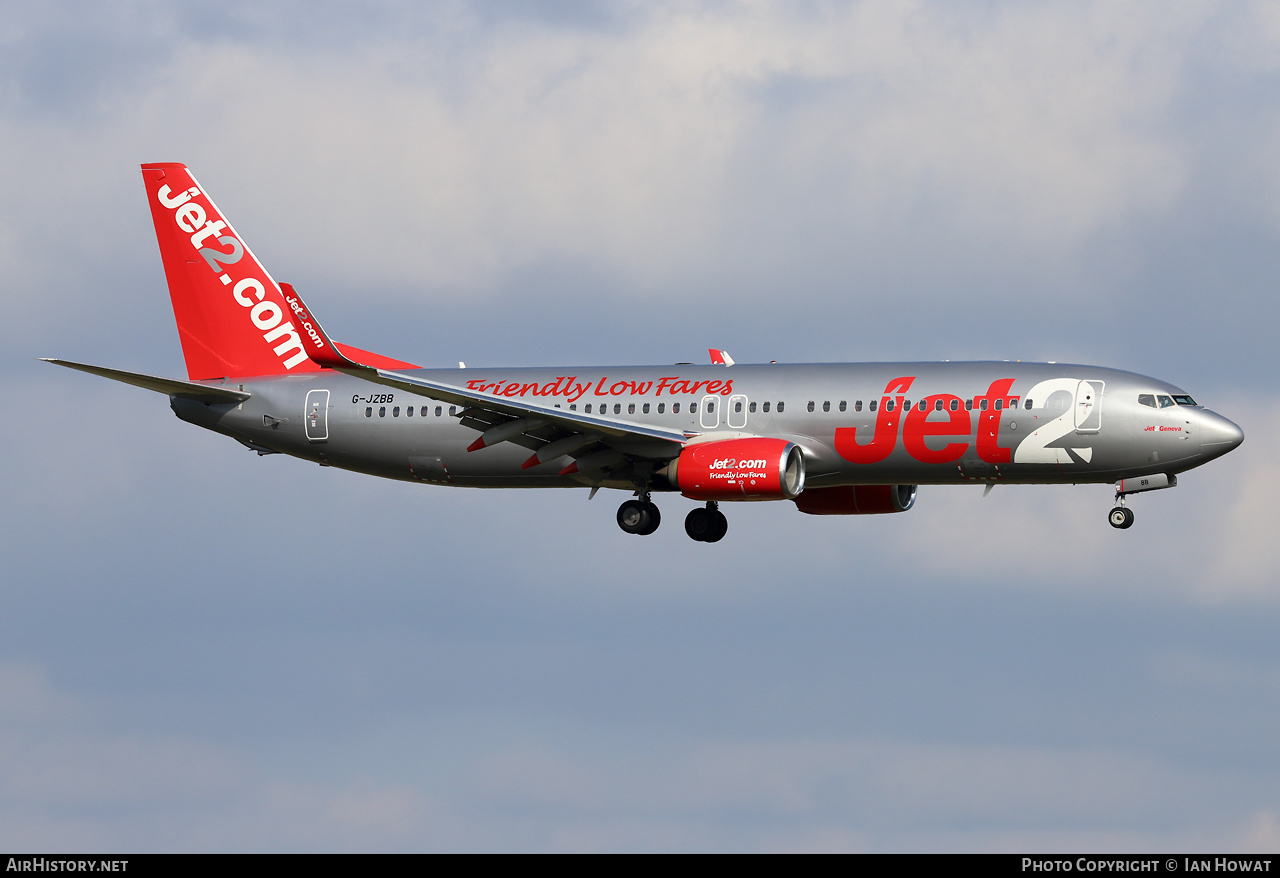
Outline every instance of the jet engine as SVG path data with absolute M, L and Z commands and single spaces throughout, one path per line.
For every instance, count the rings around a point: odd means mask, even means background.
M 797 444 L 780 439 L 764 438 L 742 438 L 693 444 L 685 447 L 679 456 L 665 467 L 662 473 L 683 495 L 692 499 L 714 501 L 795 499 L 804 490 L 805 468 L 802 450 Z
M 908 511 L 915 503 L 917 485 L 860 485 L 812 489 L 793 499 L 801 512 L 813 515 L 847 515 L 888 514 Z

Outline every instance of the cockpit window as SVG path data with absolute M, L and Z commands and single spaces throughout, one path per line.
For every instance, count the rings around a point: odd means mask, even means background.
M 1139 404 L 1153 408 L 1157 407 L 1154 394 L 1138 394 L 1138 400 Z
M 1172 398 L 1166 395 L 1158 394 L 1157 398 L 1160 408 L 1171 407 L 1174 405 Z
M 1188 395 L 1174 395 L 1173 398 L 1176 404 L 1184 406 L 1196 406 L 1197 404 L 1193 398 Z

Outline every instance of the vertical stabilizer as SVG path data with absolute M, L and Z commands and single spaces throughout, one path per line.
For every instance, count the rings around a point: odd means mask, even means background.
M 280 288 L 183 164 L 177 163 L 154 163 L 141 166 L 189 377 L 194 380 L 247 377 L 316 371 L 320 367 L 310 359 Z

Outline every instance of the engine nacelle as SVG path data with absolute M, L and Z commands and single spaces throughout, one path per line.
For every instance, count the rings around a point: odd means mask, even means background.
M 663 471 L 664 476 L 687 497 L 697 500 L 768 500 L 797 498 L 804 489 L 805 471 L 803 452 L 797 444 L 780 439 L 764 438 L 741 438 L 688 445 Z
M 917 489 L 916 485 L 861 485 L 811 489 L 793 499 L 801 512 L 814 515 L 845 515 L 888 514 L 908 511 L 914 505 Z

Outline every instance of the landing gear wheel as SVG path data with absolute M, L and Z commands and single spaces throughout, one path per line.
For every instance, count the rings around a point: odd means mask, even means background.
M 1109 512 L 1109 522 L 1112 527 L 1119 529 L 1126 529 L 1132 526 L 1134 519 L 1134 513 L 1126 507 L 1116 506 Z
M 635 532 L 640 535 L 648 535 L 656 531 L 661 522 L 661 514 L 659 508 L 651 502 L 644 503 L 648 517 L 648 522 L 643 529 Z
M 726 517 L 717 508 L 698 508 L 693 510 L 686 516 L 685 523 L 686 532 L 693 540 L 712 543 L 717 542 L 726 535 L 728 525 Z
M 626 533 L 641 535 L 650 533 L 657 526 L 650 513 L 649 505 L 637 500 L 628 500 L 621 504 L 617 513 L 617 521 L 620 528 Z
M 697 508 L 688 513 L 685 519 L 685 529 L 688 536 L 696 541 L 705 541 L 706 535 L 711 531 L 712 521 L 710 510 Z
M 726 535 L 728 527 L 727 517 L 718 510 L 712 510 L 713 530 L 704 539 L 706 542 L 713 543 L 718 541 Z

